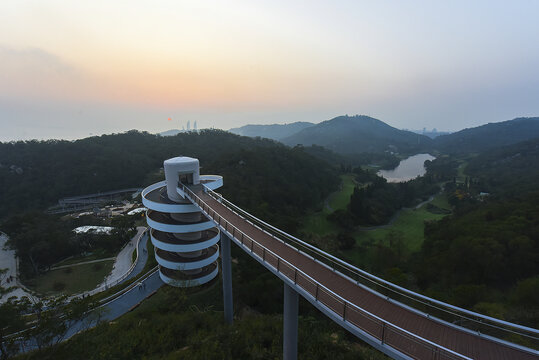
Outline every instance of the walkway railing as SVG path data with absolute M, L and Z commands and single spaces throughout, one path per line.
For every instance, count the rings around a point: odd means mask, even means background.
M 204 213 L 212 219 L 243 246 L 244 250 L 250 253 L 282 275 L 315 299 L 319 303 L 346 322 L 365 332 L 374 339 L 405 354 L 414 358 L 446 360 L 463 359 L 471 359 L 463 355 L 441 346 L 397 326 L 363 309 L 345 299 L 314 279 L 306 273 L 267 248 L 243 232 L 220 215 L 188 187 L 183 186 L 183 190 L 189 198 L 201 208 Z M 220 203 L 224 200 L 220 196 Z
M 205 192 L 219 202 L 239 216 L 270 235 L 299 247 L 316 261 L 321 262 L 357 282 L 365 285 L 369 288 L 375 286 L 375 290 L 402 302 L 410 304 L 414 308 L 420 308 L 425 315 L 434 316 L 453 324 L 467 328 L 479 334 L 487 334 L 499 338 L 508 337 L 512 335 L 517 335 L 534 342 L 536 347 L 539 340 L 539 330 L 529 327 L 498 319 L 452 305 L 426 296 L 394 284 L 356 267 L 261 220 L 237 206 L 210 189 L 205 188 Z

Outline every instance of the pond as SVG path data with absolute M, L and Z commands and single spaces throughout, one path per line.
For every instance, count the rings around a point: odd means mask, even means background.
M 385 178 L 389 182 L 402 182 L 410 180 L 415 178 L 418 176 L 422 176 L 425 174 L 426 170 L 423 163 L 427 160 L 432 160 L 436 158 L 429 154 L 424 154 L 417 154 L 407 158 L 401 161 L 397 167 L 391 170 L 380 170 L 377 174 Z

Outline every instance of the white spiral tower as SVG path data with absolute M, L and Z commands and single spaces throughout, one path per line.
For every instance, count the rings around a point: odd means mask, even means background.
M 208 282 L 217 276 L 218 272 L 219 243 L 220 235 L 219 229 L 215 227 L 213 221 L 205 217 L 184 195 L 181 184 L 190 185 L 198 185 L 202 184 L 213 190 L 223 186 L 222 176 L 213 175 L 199 175 L 199 159 L 181 156 L 169 159 L 164 161 L 165 180 L 150 186 L 143 190 L 142 195 L 143 204 L 148 208 L 146 215 L 148 225 L 151 229 L 151 240 L 155 250 L 155 258 L 159 265 L 159 273 L 162 280 L 167 284 L 178 287 L 186 287 L 197 286 Z

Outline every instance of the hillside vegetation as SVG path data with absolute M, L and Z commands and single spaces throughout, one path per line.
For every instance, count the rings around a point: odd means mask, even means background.
M 413 266 L 418 285 L 436 297 L 498 317 L 527 324 L 536 327 L 539 323 L 537 308 L 539 301 L 539 190 L 539 138 L 484 153 L 470 159 L 465 171 L 467 176 L 464 183 L 447 182 L 445 187 L 449 200 L 454 206 L 453 214 L 437 222 L 427 223 L 425 230 L 425 240 Z
M 444 135 L 437 137 L 434 141 L 435 147 L 441 151 L 447 153 L 466 153 L 481 152 L 489 149 L 493 149 L 539 137 L 539 117 L 534 117 L 530 118 L 517 118 L 512 120 L 495 123 L 490 123 L 477 127 L 465 129 L 448 135 Z
M 223 176 L 225 185 L 222 191 L 225 196 L 261 216 L 289 229 L 293 226 L 293 219 L 310 207 L 316 205 L 338 185 L 338 178 L 327 163 L 313 157 L 300 148 L 291 149 L 272 140 L 243 137 L 216 130 L 205 130 L 200 132 L 181 133 L 176 136 L 164 137 L 133 131 L 121 134 L 106 135 L 74 141 L 63 141 L 59 140 L 0 143 L 0 219 L 10 214 L 33 209 L 43 209 L 56 203 L 59 198 L 131 187 L 142 187 L 165 178 L 159 170 L 165 159 L 181 155 L 199 158 L 203 174 L 219 174 Z M 253 184 L 257 184 L 257 191 L 253 191 Z
M 539 138 L 476 154 L 444 155 L 426 163 L 427 172 L 425 176 L 405 183 L 389 184 L 375 175 L 358 168 L 353 171 L 357 185 L 349 197 L 348 206 L 326 214 L 320 213 L 318 218 L 325 217 L 316 224 L 311 223 L 312 215 L 306 218 L 302 237 L 318 246 L 396 284 L 424 293 L 435 298 L 491 316 L 535 327 L 538 327 L 539 280 Z M 389 222 L 402 207 L 413 207 L 419 202 L 440 191 L 441 184 L 444 191 L 419 209 L 413 208 L 401 213 L 395 222 Z M 356 225 L 385 225 L 367 230 Z M 462 180 L 456 181 L 459 169 Z
M 280 140 L 284 138 L 300 131 L 304 129 L 315 125 L 309 122 L 293 122 L 295 123 L 285 124 L 257 125 L 246 125 L 241 127 L 235 128 L 230 129 L 229 132 L 239 135 L 251 137 L 260 137 L 272 139 L 276 140 Z

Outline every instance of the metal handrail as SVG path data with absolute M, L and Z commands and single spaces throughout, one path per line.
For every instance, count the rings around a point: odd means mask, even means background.
M 301 246 L 302 246 L 350 272 L 361 277 L 397 294 L 433 308 L 474 322 L 534 339 L 538 339 L 537 337 L 508 329 L 502 326 L 505 326 L 539 335 L 539 329 L 529 327 L 494 318 L 449 304 L 415 292 L 392 283 L 367 272 L 352 265 L 340 259 L 277 228 L 265 222 L 232 203 L 221 195 L 208 188 L 205 187 L 205 191 L 216 200 L 220 202 L 224 202 L 235 210 L 252 219 L 262 225 L 282 235 Z M 471 316 L 487 321 L 483 322 L 462 315 L 455 312 L 459 312 Z M 442 308 L 434 306 L 431 303 L 453 310 L 454 312 L 446 310 Z M 500 325 L 499 327 L 487 322 L 494 323 Z
M 346 314 L 345 310 L 347 306 L 355 309 L 359 312 L 377 320 L 382 323 L 382 326 L 388 326 L 397 330 L 409 336 L 434 348 L 448 353 L 461 359 L 471 360 L 471 358 L 444 347 L 409 331 L 402 328 L 375 315 L 345 299 L 331 290 L 291 263 L 287 261 L 255 240 L 228 221 L 223 217 L 213 210 L 213 217 L 204 208 L 205 205 L 209 211 L 211 207 L 184 184 L 183 189 L 186 196 L 195 198 L 190 200 L 199 206 L 203 212 L 204 212 L 216 222 L 215 216 L 219 217 L 218 222 L 223 229 L 227 229 L 229 225 L 234 231 L 242 234 L 241 243 L 246 248 L 243 239 L 248 238 L 251 243 L 251 247 L 250 252 L 262 259 L 263 262 L 273 267 L 290 280 L 295 282 L 298 272 L 314 284 L 316 284 L 316 293 L 318 294 L 320 287 L 322 289 L 342 302 L 344 310 L 342 316 L 344 321 L 346 321 Z M 279 262 L 285 262 L 290 268 L 294 269 L 295 276 L 292 280 L 285 274 L 279 270 Z M 269 253 L 277 259 L 277 268 L 265 260 L 265 253 Z M 254 242 L 264 251 L 262 257 L 254 252 L 253 247 Z M 334 313 L 338 314 L 336 311 L 319 300 L 317 295 L 316 301 L 323 304 Z M 381 340 L 384 344 L 384 332 L 383 331 Z M 231 235 L 230 228 L 227 232 Z M 303 289 L 310 294 L 309 290 Z M 221 224 L 222 220 L 226 224 Z M 201 207 L 200 203 L 204 204 Z

